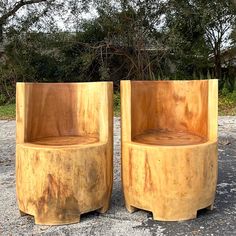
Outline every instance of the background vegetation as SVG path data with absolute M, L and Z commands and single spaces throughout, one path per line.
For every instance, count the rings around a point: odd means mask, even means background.
M 211 1 L 201 0 L 122 0 L 115 1 L 109 0 L 68 0 L 64 1 L 56 0 L 3 0 L 0 4 L 0 105 L 10 104 L 15 102 L 15 85 L 17 81 L 50 82 L 90 81 L 111 80 L 115 83 L 115 106 L 119 111 L 119 83 L 120 79 L 143 80 L 180 79 L 202 79 L 219 78 L 220 100 L 219 105 L 221 114 L 236 114 L 236 21 L 236 5 L 234 0 L 215 0 Z M 0 108 L 0 116 L 4 111 L 13 107 Z M 64 22 L 64 27 L 59 26 L 57 22 Z M 84 18 L 85 13 L 89 16 Z

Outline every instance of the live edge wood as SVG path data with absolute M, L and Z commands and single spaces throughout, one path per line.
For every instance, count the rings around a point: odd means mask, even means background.
M 113 120 L 112 83 L 106 82 L 99 82 L 95 83 L 65 83 L 49 84 L 17 83 L 17 134 L 16 157 L 16 188 L 18 205 L 21 214 L 34 215 L 36 224 L 55 225 L 79 222 L 81 214 L 96 210 L 104 214 L 108 209 L 111 195 L 113 178 Z
M 152 211 L 154 220 L 167 221 L 175 221 L 192 219 L 197 216 L 197 211 L 204 208 L 213 209 L 217 180 L 218 165 L 217 148 L 217 130 L 218 80 L 213 80 L 203 81 L 121 81 L 121 88 L 122 146 L 122 178 L 126 207 L 131 213 L 137 208 Z

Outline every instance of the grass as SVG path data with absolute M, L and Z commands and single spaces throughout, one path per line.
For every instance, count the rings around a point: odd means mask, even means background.
M 220 94 L 219 97 L 219 115 L 222 116 L 236 116 L 236 91 L 232 92 L 234 93 L 230 93 Z M 0 106 L 0 120 L 5 120 L 3 119 L 11 120 L 15 119 L 15 104 L 7 104 L 9 105 L 4 105 Z M 116 116 L 120 116 L 120 97 L 119 93 L 115 93 L 114 96 L 114 115 Z
M 0 120 L 4 120 L 4 119 L 8 120 L 12 120 L 15 119 L 15 104 L 6 104 L 8 105 L 4 105 L 0 106 Z
M 114 116 L 120 116 L 120 95 L 117 91 L 116 94 L 115 92 L 113 96 L 114 108 Z
M 220 94 L 219 97 L 219 115 L 224 116 L 235 116 L 236 114 L 236 89 L 234 92 L 230 93 L 229 92 Z

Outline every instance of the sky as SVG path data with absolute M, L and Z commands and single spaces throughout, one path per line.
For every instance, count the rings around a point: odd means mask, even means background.
M 60 30 L 74 31 L 73 30 L 73 26 L 75 25 L 76 19 L 79 21 L 86 19 L 91 19 L 97 17 L 98 15 L 95 8 L 92 4 L 89 8 L 88 12 L 84 12 L 80 14 L 78 18 L 76 18 L 69 12 L 61 16 L 59 12 L 53 12 L 53 17 L 52 17 L 55 21 L 56 24 Z M 27 14 L 27 7 L 31 7 L 32 8 L 36 6 L 38 11 L 40 4 L 41 3 L 33 5 L 25 6 L 21 8 L 17 11 L 16 17 L 12 17 L 9 22 L 10 25 L 16 23 L 16 19 L 17 17 L 20 18 Z M 7 0 L 10 2 L 8 3 L 10 9 L 10 5 L 14 5 L 12 4 L 18 1 L 15 0 Z M 61 18 L 68 19 L 70 20 L 66 22 Z M 57 2 L 58 2 L 62 1 L 64 5 L 65 2 L 62 0 L 57 0 Z M 32 29 L 34 30 L 34 26 Z M 71 18 L 71 23 L 70 21 Z

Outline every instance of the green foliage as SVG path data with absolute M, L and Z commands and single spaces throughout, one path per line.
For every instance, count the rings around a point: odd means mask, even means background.
M 95 43 L 95 44 L 102 41 L 106 38 L 107 34 L 107 31 L 105 30 L 104 25 L 99 18 L 95 20 L 94 19 L 92 20 L 83 21 L 81 26 L 83 30 L 83 31 L 78 33 L 77 36 L 77 40 L 78 38 L 81 42 L 88 43 Z
M 13 102 L 15 98 L 15 92 L 16 74 L 14 69 L 15 68 L 8 64 L 4 65 L 6 66 L 0 66 L 0 105 L 10 102 Z
M 50 82 L 63 81 L 82 81 L 87 77 L 86 81 L 98 79 L 98 76 L 93 77 L 93 74 L 90 75 L 92 66 L 95 59 L 93 52 L 89 50 L 86 46 L 79 41 L 78 36 L 70 34 L 47 34 L 40 33 L 36 34 L 27 34 L 27 36 L 22 39 L 17 38 L 6 47 L 7 61 L 2 67 L 6 70 L 10 66 L 14 66 L 14 70 L 17 77 L 17 81 L 46 81 Z M 98 70 L 96 74 L 99 74 Z
M 229 30 L 234 27 L 236 20 L 236 11 L 232 1 L 227 1 L 221 0 L 215 1 L 195 0 L 197 1 L 181 0 L 169 0 L 166 16 L 166 21 L 167 43 L 175 55 L 177 63 L 177 70 L 190 75 L 196 70 L 197 71 L 204 74 L 207 68 L 214 67 L 214 73 L 216 78 L 220 79 L 220 85 L 224 84 L 221 68 L 221 51 L 228 40 Z
M 4 94 L 0 94 L 0 105 L 3 105 L 7 100 L 6 96 Z

